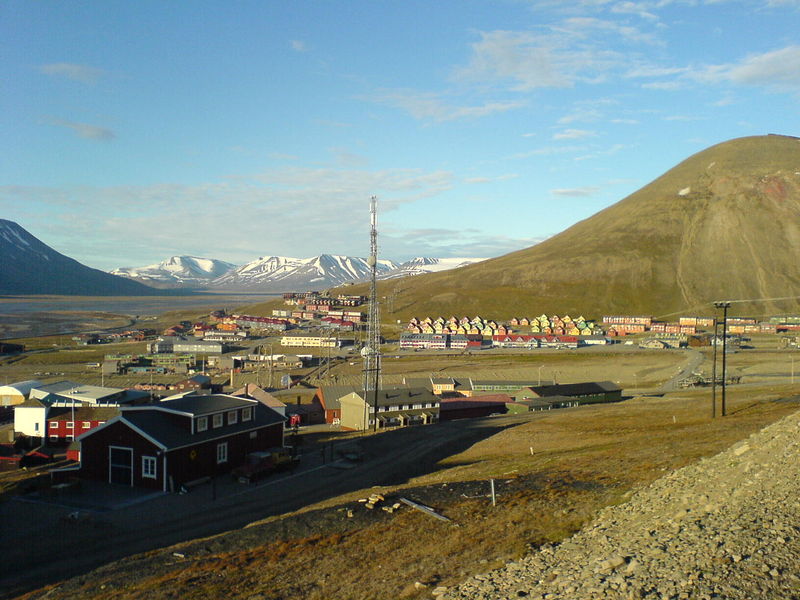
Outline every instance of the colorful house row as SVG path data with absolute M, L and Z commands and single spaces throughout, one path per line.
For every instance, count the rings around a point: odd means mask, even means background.
M 519 327 L 530 327 L 530 332 L 536 334 L 573 335 L 580 335 L 587 336 L 601 333 L 594 323 L 585 319 L 581 316 L 575 319 L 567 315 L 561 317 L 554 315 L 549 317 L 545 314 L 532 319 L 526 318 L 513 318 L 507 323 L 499 323 L 494 320 L 486 320 L 479 316 L 471 318 L 467 317 L 458 318 L 453 316 L 448 319 L 441 317 L 434 318 L 427 317 L 421 320 L 414 318 L 410 320 L 406 328 L 408 332 L 427 334 L 439 334 L 482 335 L 488 338 L 497 335 L 506 335 L 518 332 Z

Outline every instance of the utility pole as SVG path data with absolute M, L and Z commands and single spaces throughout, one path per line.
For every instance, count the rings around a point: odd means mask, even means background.
M 269 345 L 270 350 L 269 365 L 269 389 L 272 389 L 273 385 L 273 357 L 274 355 L 272 342 Z
M 715 307 L 723 309 L 723 335 L 722 362 L 722 385 L 721 408 L 721 416 L 726 416 L 726 386 L 727 372 L 726 368 L 727 328 L 727 313 L 731 303 L 728 301 L 721 301 L 719 302 L 715 302 Z
M 712 370 L 712 384 L 711 413 L 712 419 L 716 417 L 716 389 L 717 355 L 717 350 L 719 337 L 718 336 L 718 319 L 715 311 L 715 321 L 714 328 L 713 347 Z

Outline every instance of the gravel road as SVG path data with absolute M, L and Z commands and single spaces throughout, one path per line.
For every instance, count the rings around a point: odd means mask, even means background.
M 800 411 L 775 423 L 721 453 L 674 472 L 631 495 L 626 503 L 603 510 L 592 524 L 560 544 L 544 546 L 523 559 L 491 573 L 476 576 L 454 589 L 437 588 L 433 594 L 444 600 L 494 600 L 510 598 L 554 599 L 655 599 L 800 600 Z

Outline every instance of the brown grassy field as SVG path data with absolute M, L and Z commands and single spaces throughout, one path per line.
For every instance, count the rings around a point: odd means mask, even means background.
M 546 413 L 526 423 L 505 430 L 441 461 L 433 472 L 390 488 L 373 488 L 308 507 L 295 514 L 273 518 L 244 529 L 115 563 L 86 576 L 24 596 L 28 598 L 96 598 L 113 599 L 226 597 L 295 600 L 398 598 L 429 597 L 431 585 L 453 585 L 466 576 L 493 568 L 545 542 L 561 540 L 585 524 L 601 507 L 623 501 L 630 491 L 703 456 L 712 455 L 767 424 L 798 409 L 798 401 L 777 401 L 798 392 L 798 387 L 730 388 L 728 417 L 710 420 L 709 391 L 690 391 L 663 398 L 635 398 L 619 404 L 590 406 Z M 431 505 L 454 521 L 447 524 L 405 507 L 393 514 L 367 510 L 356 500 L 376 491 L 393 500 L 401 494 Z M 496 480 L 497 507 L 488 498 L 490 478 Z M 185 555 L 185 559 L 174 558 L 173 551 Z

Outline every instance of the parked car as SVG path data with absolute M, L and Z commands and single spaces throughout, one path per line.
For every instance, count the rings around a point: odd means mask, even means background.
M 233 477 L 241 483 L 250 483 L 275 472 L 292 468 L 298 462 L 299 457 L 292 455 L 291 448 L 283 447 L 261 451 L 253 452 L 247 455 L 247 460 L 245 464 L 235 468 L 232 472 Z

